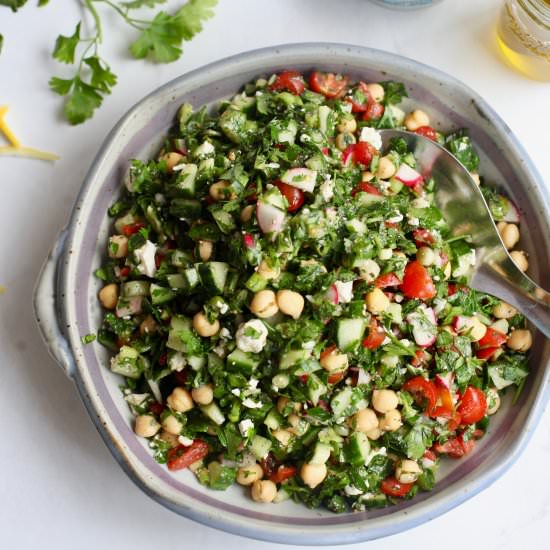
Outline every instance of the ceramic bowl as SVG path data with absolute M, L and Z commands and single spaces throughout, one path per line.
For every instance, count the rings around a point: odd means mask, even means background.
M 498 115 L 470 88 L 446 74 L 397 55 L 361 47 L 330 44 L 295 44 L 258 50 L 233 56 L 182 76 L 153 92 L 130 110 L 109 134 L 91 167 L 76 201 L 69 224 L 61 233 L 43 269 L 35 294 L 35 311 L 47 346 L 75 385 L 100 434 L 122 468 L 145 493 L 178 514 L 233 533 L 274 542 L 305 545 L 329 545 L 358 542 L 385 536 L 416 526 L 447 511 L 487 487 L 510 467 L 527 443 L 549 397 L 550 343 L 537 334 L 531 360 L 531 373 L 520 400 L 514 405 L 506 398 L 499 414 L 492 418 L 489 432 L 466 458 L 458 461 L 445 460 L 434 491 L 385 509 L 336 515 L 324 510 L 310 510 L 289 500 L 280 504 L 261 505 L 253 502 L 240 486 L 218 493 L 199 485 L 190 471 L 171 472 L 154 460 L 145 441 L 133 435 L 131 415 L 119 389 L 120 378 L 108 370 L 108 353 L 97 343 L 83 345 L 80 337 L 96 331 L 102 319 L 96 296 L 100 282 L 91 273 L 100 264 L 111 223 L 105 212 L 120 190 L 123 177 L 132 158 L 148 159 L 156 153 L 181 103 L 190 102 L 196 107 L 226 98 L 251 79 L 287 68 L 308 72 L 313 69 L 341 72 L 366 81 L 397 80 L 405 82 L 410 96 L 409 105 L 419 105 L 428 112 L 436 128 L 446 131 L 467 126 L 481 156 L 480 173 L 504 187 L 529 222 L 522 225 L 522 247 L 530 253 L 531 274 L 536 281 L 550 271 L 550 253 L 548 192 L 524 149 Z

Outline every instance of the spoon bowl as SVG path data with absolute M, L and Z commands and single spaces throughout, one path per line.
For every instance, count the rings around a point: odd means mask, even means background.
M 381 130 L 383 145 L 387 146 L 391 139 L 400 138 L 405 140 L 409 149 L 414 153 L 418 170 L 425 179 L 433 177 L 436 183 L 435 192 L 435 201 L 451 228 L 452 237 L 466 236 L 467 240 L 476 248 L 475 264 L 470 282 L 470 286 L 478 290 L 495 296 L 509 303 L 517 309 L 540 331 L 550 339 L 550 294 L 519 269 L 504 245 L 484 197 L 476 183 L 462 163 L 442 146 L 432 140 L 410 132 L 399 130 Z

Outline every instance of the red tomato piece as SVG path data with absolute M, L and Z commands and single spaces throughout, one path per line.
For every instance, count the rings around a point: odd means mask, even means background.
M 285 90 L 290 92 L 295 95 L 301 95 L 305 89 L 305 82 L 302 74 L 294 70 L 286 70 L 279 73 L 273 83 L 269 87 L 269 91 L 281 91 Z
M 163 412 L 164 408 L 165 408 L 163 404 L 155 401 L 149 404 L 148 409 L 150 412 L 158 416 L 159 415 Z
M 401 284 L 402 282 L 395 273 L 391 272 L 379 276 L 374 282 L 375 286 L 378 288 L 384 288 L 388 287 L 397 286 Z
M 433 448 L 438 453 L 447 455 L 452 458 L 460 458 L 469 453 L 473 448 L 476 443 L 472 440 L 464 441 L 462 434 L 461 434 L 455 438 L 450 438 L 444 443 L 436 443 Z
M 138 232 L 139 232 L 139 230 L 145 226 L 145 224 L 141 222 L 134 222 L 136 223 L 124 225 L 122 228 L 122 231 L 125 236 L 129 237 L 133 235 Z
M 426 449 L 426 450 L 424 453 L 423 458 L 435 462 L 437 458 L 437 457 L 436 453 L 432 450 L 430 449 Z
M 329 384 L 334 385 L 340 382 L 344 377 L 346 373 L 345 371 L 341 371 L 343 372 L 339 372 L 333 373 L 329 375 L 327 380 Z
M 352 112 L 358 113 L 367 111 L 368 105 L 372 103 L 372 99 L 365 83 L 360 81 L 357 87 L 363 96 L 363 100 L 354 93 L 352 95 L 345 98 L 346 101 L 351 104 L 352 108 Z
M 299 209 L 303 205 L 304 201 L 304 195 L 303 191 L 293 186 L 287 184 L 279 180 L 274 183 L 280 191 L 285 197 L 287 200 L 289 205 L 287 209 L 288 212 L 293 212 Z
M 363 340 L 362 344 L 365 348 L 370 349 L 376 349 L 382 344 L 385 339 L 385 333 L 379 326 L 378 322 L 373 318 L 370 322 L 369 329 L 369 333 L 367 337 Z
M 438 394 L 437 388 L 435 386 L 431 381 L 427 380 L 421 376 L 415 376 L 407 381 L 403 386 L 403 389 L 413 395 L 416 403 L 423 407 L 425 412 L 430 415 L 433 413 L 437 402 Z
M 290 478 L 295 476 L 297 471 L 296 467 L 291 465 L 281 465 L 268 477 L 271 481 L 278 484 Z
M 120 277 L 122 278 L 127 277 L 130 273 L 130 267 L 126 266 L 125 266 L 120 269 Z
M 202 440 L 197 439 L 188 447 L 180 445 L 169 450 L 167 454 L 167 466 L 169 470 L 174 471 L 186 468 L 208 455 L 209 451 L 208 444 Z
M 405 269 L 403 281 L 400 287 L 405 296 L 409 298 L 416 298 L 422 300 L 427 300 L 433 298 L 436 294 L 436 290 L 433 281 L 426 268 L 416 260 L 407 264 Z
M 305 384 L 308 380 L 309 379 L 309 375 L 307 374 L 303 374 L 298 377 L 301 382 Z
M 430 126 L 423 126 L 418 128 L 415 132 L 417 134 L 432 140 L 435 141 L 437 140 L 437 134 L 435 130 Z
M 462 424 L 472 424 L 477 422 L 485 416 L 487 408 L 487 403 L 485 395 L 483 391 L 472 386 L 468 386 L 461 399 L 459 407 L 458 406 L 457 411 L 461 416 Z
M 354 163 L 363 165 L 364 166 L 369 166 L 375 153 L 376 153 L 376 149 L 369 143 L 364 141 L 360 141 L 354 145 L 353 158 Z
M 482 339 L 478 341 L 478 345 L 480 349 L 489 348 L 496 348 L 504 344 L 507 340 L 507 336 L 504 334 L 490 327 L 488 327 L 486 332 Z
M 310 75 L 309 84 L 312 90 L 323 95 L 328 98 L 333 98 L 340 97 L 345 92 L 348 82 L 348 77 L 332 74 L 334 73 L 326 73 L 315 71 Z
M 389 496 L 394 497 L 403 497 L 407 495 L 413 487 L 414 483 L 402 483 L 398 481 L 394 476 L 390 476 L 382 481 L 380 488 L 383 493 Z
M 373 185 L 367 182 L 360 182 L 351 192 L 352 197 L 354 197 L 357 193 L 362 192 L 363 192 L 374 195 L 380 196 L 381 192 Z
M 373 102 L 369 102 L 366 110 L 362 118 L 366 121 L 376 120 L 381 118 L 384 113 L 385 107 L 381 103 Z
M 476 351 L 476 357 L 479 359 L 484 360 L 488 360 L 493 356 L 496 351 L 500 349 L 499 347 L 485 347 L 487 348 L 480 349 Z
M 419 349 L 415 351 L 415 355 L 411 360 L 411 364 L 413 367 L 417 367 L 428 361 L 429 357 L 429 356 L 423 349 Z
M 320 359 L 323 359 L 328 356 L 335 352 L 337 348 L 336 345 L 332 344 L 324 349 L 320 354 Z
M 413 237 L 417 246 L 420 247 L 426 244 L 435 244 L 435 238 L 429 230 L 420 228 L 413 231 Z

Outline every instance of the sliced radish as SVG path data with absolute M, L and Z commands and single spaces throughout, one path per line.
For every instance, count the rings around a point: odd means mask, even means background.
M 407 321 L 412 327 L 413 336 L 417 345 L 424 347 L 428 347 L 434 344 L 436 340 L 436 335 L 437 331 L 436 326 L 436 317 L 433 309 L 422 304 L 418 309 L 407 315 Z
M 500 319 L 491 324 L 491 328 L 505 335 L 508 333 L 509 328 L 509 324 L 507 320 L 505 319 Z
M 452 385 L 454 377 L 454 373 L 450 372 L 451 373 L 441 374 L 436 374 L 435 379 L 434 378 L 436 385 L 451 390 Z
M 249 233 L 245 233 L 243 236 L 243 243 L 245 247 L 250 249 L 255 247 L 255 241 L 253 235 Z
M 330 302 L 336 305 L 339 303 L 339 295 L 337 285 L 333 284 L 327 289 L 326 294 L 326 296 Z
M 520 223 L 520 215 L 519 210 L 513 201 L 503 196 L 504 201 L 506 202 L 508 207 L 503 219 L 503 221 L 510 223 Z
M 140 313 L 142 305 L 142 296 L 135 296 L 128 299 L 119 300 L 119 302 L 116 307 L 116 316 L 120 318 Z
M 269 234 L 270 233 L 279 233 L 282 229 L 285 218 L 285 212 L 270 204 L 258 201 L 256 213 L 259 225 L 263 233 Z
M 404 163 L 400 165 L 400 166 L 397 172 L 394 177 L 400 181 L 406 186 L 411 187 L 419 183 L 423 180 L 421 174 L 406 164 Z
M 353 281 L 345 282 L 339 281 L 334 282 L 338 296 L 338 303 L 348 303 L 352 300 L 353 296 Z
M 307 192 L 312 192 L 315 187 L 317 175 L 317 171 L 306 168 L 293 168 L 286 171 L 281 178 L 281 181 L 287 184 Z
M 457 332 L 463 332 L 471 328 L 474 323 L 472 317 L 462 316 L 456 316 L 453 321 L 452 325 L 454 330 Z

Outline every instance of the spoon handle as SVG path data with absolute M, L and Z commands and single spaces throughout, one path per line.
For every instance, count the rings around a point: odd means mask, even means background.
M 476 271 L 472 281 L 472 286 L 477 289 L 494 295 L 507 302 L 518 310 L 540 331 L 548 338 L 550 338 L 550 293 L 539 286 L 520 270 L 507 253 L 500 253 L 486 259 Z

